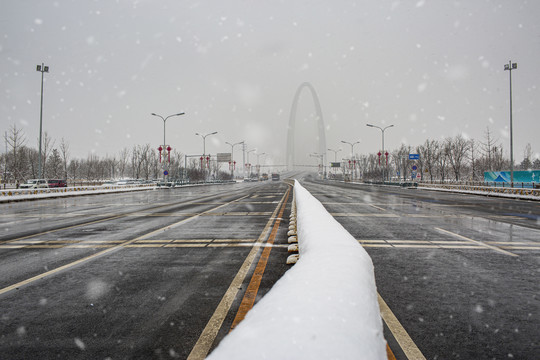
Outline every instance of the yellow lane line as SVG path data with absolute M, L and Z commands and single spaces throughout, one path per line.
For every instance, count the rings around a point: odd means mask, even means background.
M 289 191 L 289 189 L 283 196 L 273 213 L 255 244 L 246 258 L 217 307 L 207 324 L 189 355 L 187 360 L 203 360 L 208 354 L 212 345 L 233 302 L 240 288 L 264 241 L 269 235 L 270 230 L 277 214 Z
M 46 272 L 35 276 L 4 288 L 0 289 L 0 295 L 49 276 L 96 258 L 104 255 L 121 248 L 124 248 L 137 241 L 142 240 L 169 229 L 173 228 L 198 217 L 198 214 L 197 216 L 179 221 L 175 223 L 153 231 L 149 233 L 136 238 L 106 249 L 94 254 L 75 261 Z M 224 204 L 212 209 L 207 210 L 211 211 L 224 206 L 228 204 Z M 247 195 L 230 202 L 232 203 L 247 197 Z
M 413 360 L 425 360 L 425 357 L 419 349 L 388 306 L 382 297 L 378 293 L 378 301 L 381 315 L 386 324 L 408 359 Z
M 384 209 L 375 205 L 371 204 L 369 204 L 370 206 L 381 211 L 386 211 L 386 209 Z
M 285 200 L 281 207 L 278 217 L 274 224 L 270 235 L 265 245 L 271 245 L 266 247 L 265 248 L 260 257 L 245 293 L 233 322 L 231 326 L 231 330 L 235 328 L 245 317 L 248 312 L 253 306 L 263 277 L 276 235 L 280 226 L 282 217 L 289 197 L 290 187 L 286 194 Z
M 466 237 L 452 232 L 450 231 L 435 227 L 436 230 L 443 233 L 450 235 L 454 237 L 469 241 L 478 245 L 483 246 L 488 248 L 506 255 L 514 256 L 515 257 L 520 256 L 518 255 L 513 253 L 502 249 L 498 247 L 494 246 L 475 240 Z

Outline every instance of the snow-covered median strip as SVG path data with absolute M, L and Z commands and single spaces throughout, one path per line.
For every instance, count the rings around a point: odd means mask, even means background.
M 294 188 L 297 210 L 297 229 L 300 259 L 249 312 L 246 317 L 218 346 L 208 359 L 365 359 L 386 359 L 386 345 L 383 335 L 383 327 L 378 304 L 372 261 L 364 249 L 324 208 L 315 198 L 296 181 Z

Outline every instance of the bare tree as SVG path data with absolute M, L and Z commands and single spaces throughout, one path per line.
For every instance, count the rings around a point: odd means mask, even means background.
M 527 170 L 532 168 L 532 157 L 533 153 L 532 148 L 530 143 L 527 143 L 524 150 L 524 156 L 523 160 L 520 165 L 521 170 Z
M 459 181 L 467 156 L 469 149 L 469 143 L 462 135 L 458 135 L 453 138 L 447 138 L 445 142 L 445 150 L 447 154 L 449 162 L 453 170 L 456 181 Z
M 474 182 L 475 181 L 479 180 L 479 177 L 477 173 L 479 169 L 478 170 L 479 160 L 477 157 L 477 144 L 474 139 L 470 139 L 469 142 L 469 155 L 471 170 L 471 178 Z
M 24 146 L 26 142 L 26 138 L 24 133 L 22 129 L 18 129 L 15 124 L 10 127 L 9 132 L 5 136 L 5 140 L 12 154 L 11 159 L 8 158 L 7 165 L 11 172 L 13 177 L 16 182 L 24 179 L 25 177 L 21 162 L 21 150 Z
M 487 126 L 485 134 L 485 142 L 481 142 L 481 149 L 483 154 L 486 159 L 486 171 L 493 171 L 493 164 L 496 150 L 499 145 L 498 140 L 493 138 L 490 130 Z
M 129 151 L 126 147 L 120 151 L 118 162 L 118 167 L 119 173 L 118 175 L 120 178 L 124 178 L 126 173 L 128 164 Z
M 46 161 L 48 158 L 53 147 L 54 147 L 55 141 L 49 136 L 48 132 L 45 131 L 43 134 L 42 153 L 42 170 L 44 175 L 45 173 L 46 165 Z M 42 174 L 38 174 L 39 177 Z
M 63 138 L 61 139 L 60 148 L 60 153 L 62 158 L 63 164 L 63 178 L 67 179 L 68 175 L 68 170 L 69 150 L 69 143 Z
M 436 140 L 431 140 L 427 139 L 423 145 L 418 148 L 418 152 L 423 162 L 423 167 L 428 171 L 430 176 L 430 180 L 433 181 L 435 175 L 438 159 L 440 155 L 441 147 L 440 143 Z
M 43 173 L 46 174 L 46 178 L 59 178 L 62 171 L 62 159 L 58 150 L 58 149 L 54 148 L 52 151 L 47 163 L 47 168 L 44 170 L 47 170 Z

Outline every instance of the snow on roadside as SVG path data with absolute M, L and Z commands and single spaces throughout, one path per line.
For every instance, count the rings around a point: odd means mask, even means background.
M 297 205 L 297 227 L 300 252 L 300 259 L 249 312 L 244 320 L 225 338 L 208 358 L 212 360 L 222 359 L 386 359 L 386 345 L 383 335 L 383 328 L 378 305 L 373 265 L 367 253 L 351 234 L 347 232 L 299 182 L 295 181 L 294 189 Z
M 0 191 L 0 203 L 5 202 L 42 199 L 49 198 L 65 197 L 87 195 L 91 195 L 111 193 L 148 190 L 151 190 L 157 188 L 154 186 L 146 186 L 86 186 L 51 189 L 27 189 L 8 189 Z

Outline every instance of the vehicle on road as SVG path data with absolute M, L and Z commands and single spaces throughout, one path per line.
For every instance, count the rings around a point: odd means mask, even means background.
M 30 179 L 25 183 L 20 185 L 19 188 L 24 189 L 30 189 L 45 188 L 49 188 L 48 181 L 45 179 Z
M 272 181 L 279 181 L 280 179 L 280 175 L 277 173 L 272 173 L 271 178 L 272 176 Z
M 48 187 L 50 188 L 67 187 L 67 180 L 63 179 L 49 179 L 48 182 Z

